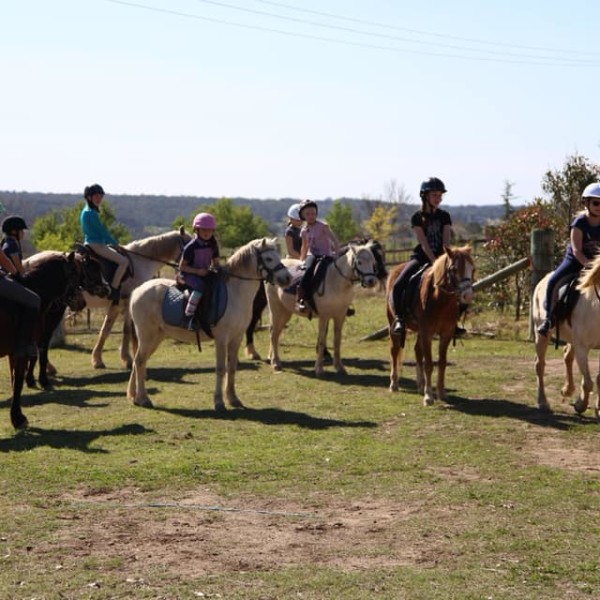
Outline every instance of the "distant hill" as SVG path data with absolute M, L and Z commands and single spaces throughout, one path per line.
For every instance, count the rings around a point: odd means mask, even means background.
M 133 239 L 139 239 L 171 228 L 173 221 L 178 217 L 183 217 L 187 220 L 200 205 L 215 203 L 219 198 L 208 197 L 135 195 L 108 195 L 107 200 L 114 211 L 119 222 L 127 227 Z M 58 210 L 75 205 L 82 199 L 80 195 L 5 191 L 0 191 L 0 203 L 5 206 L 6 214 L 16 213 L 22 215 L 30 226 L 36 219 L 52 210 Z M 250 206 L 253 213 L 263 218 L 268 224 L 273 235 L 281 235 L 285 229 L 287 209 L 292 203 L 300 201 L 293 198 L 263 199 L 232 198 L 233 204 Z M 445 206 L 451 214 L 454 224 L 474 224 L 483 225 L 504 216 L 504 205 L 477 206 L 473 205 Z M 351 204 L 355 220 L 360 223 L 368 217 L 368 201 L 360 199 L 342 198 L 341 202 Z M 319 200 L 320 215 L 325 218 L 333 203 L 333 199 Z M 418 209 L 417 205 L 406 205 L 404 213 L 409 214 Z

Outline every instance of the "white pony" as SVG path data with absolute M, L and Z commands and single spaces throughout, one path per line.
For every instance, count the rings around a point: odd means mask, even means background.
M 215 344 L 216 364 L 216 385 L 214 395 L 214 406 L 216 411 L 224 411 L 223 390 L 223 378 L 227 375 L 225 394 L 230 405 L 234 407 L 244 407 L 235 390 L 235 373 L 237 368 L 239 347 L 251 317 L 253 299 L 262 280 L 266 280 L 281 286 L 289 285 L 291 278 L 288 270 L 282 263 L 274 240 L 258 239 L 250 242 L 235 252 L 229 259 L 223 269 L 226 275 L 227 305 L 222 317 L 212 329 Z M 137 345 L 127 391 L 127 395 L 137 406 L 152 407 L 145 388 L 146 366 L 148 360 L 166 336 L 184 342 L 195 343 L 197 334 L 203 339 L 209 339 L 204 332 L 193 332 L 181 327 L 167 324 L 162 317 L 162 307 L 165 296 L 173 284 L 172 280 L 162 278 L 147 281 L 133 291 L 130 303 L 130 313 L 137 337 Z
M 590 349 L 600 349 L 600 293 L 598 287 L 600 283 L 600 255 L 598 255 L 586 269 L 580 274 L 577 286 L 580 295 L 569 317 L 559 322 L 559 338 L 567 343 L 563 353 L 565 368 L 565 381 L 561 390 L 563 399 L 573 394 L 575 388 L 573 374 L 573 361 L 576 360 L 582 378 L 579 398 L 573 404 L 575 411 L 581 415 L 588 407 L 590 393 L 593 389 L 593 382 L 589 371 L 588 356 Z M 537 327 L 544 318 L 543 301 L 550 273 L 536 285 L 532 302 L 532 319 L 535 330 L 537 391 L 537 401 L 539 409 L 546 412 L 551 411 L 546 395 L 544 386 L 545 358 L 551 332 L 546 337 L 537 333 Z M 600 420 L 600 395 L 597 395 L 595 406 L 596 418 Z M 600 374 L 596 378 L 596 384 L 600 387 Z
M 377 276 L 378 264 L 371 247 L 376 243 L 371 241 L 364 244 L 349 244 L 347 251 L 339 256 L 327 266 L 323 283 L 314 295 L 315 305 L 317 310 L 318 326 L 317 358 L 315 365 L 315 374 L 320 376 L 323 372 L 324 355 L 329 320 L 334 320 L 334 329 L 333 361 L 335 370 L 340 374 L 345 374 L 346 370 L 342 363 L 340 351 L 343 325 L 354 294 L 354 283 L 360 282 L 363 287 L 372 288 L 380 282 Z M 293 314 L 308 317 L 311 312 L 301 313 L 296 310 L 296 294 L 286 290 L 279 289 L 272 285 L 266 285 L 267 297 L 271 319 L 270 348 L 269 354 L 274 371 L 281 371 L 282 367 L 279 352 L 279 339 L 284 327 Z M 301 261 L 294 259 L 285 259 L 284 264 L 289 267 L 301 265 Z
M 119 305 L 113 305 L 109 299 L 85 293 L 84 297 L 88 308 L 99 308 L 107 311 L 95 345 L 92 351 L 91 362 L 93 367 L 99 369 L 106 368 L 102 356 L 104 345 L 119 314 L 123 314 L 123 332 L 119 350 L 122 363 L 124 367 L 131 368 L 132 358 L 129 349 L 131 337 L 131 325 L 128 308 L 129 298 L 133 290 L 142 283 L 156 276 L 162 267 L 166 265 L 177 268 L 179 259 L 186 243 L 192 239 L 181 226 L 180 229 L 130 242 L 124 247 L 130 260 L 134 276 L 124 279 L 121 287 L 122 297 Z

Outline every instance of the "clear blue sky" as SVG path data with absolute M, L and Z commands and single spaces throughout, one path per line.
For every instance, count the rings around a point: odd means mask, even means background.
M 420 180 L 436 174 L 447 183 L 446 205 L 500 203 L 505 181 L 511 181 L 519 204 L 541 194 L 540 183 L 545 170 L 560 168 L 573 152 L 599 163 L 600 45 L 598 41 L 600 3 L 588 0 L 418 1 L 388 0 L 224 0 L 220 2 L 197 0 L 4 0 L 0 3 L 0 120 L 0 189 L 79 193 L 87 183 L 100 182 L 110 194 L 153 194 L 271 198 L 384 197 L 392 180 L 416 201 Z

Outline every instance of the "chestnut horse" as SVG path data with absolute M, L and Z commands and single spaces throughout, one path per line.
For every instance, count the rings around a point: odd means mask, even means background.
M 48 251 L 40 254 L 23 277 L 24 285 L 37 293 L 41 298 L 40 316 L 34 332 L 34 340 L 43 344 L 51 335 L 56 326 L 56 322 L 51 315 L 63 311 L 68 304 L 73 310 L 81 310 L 85 305 L 81 289 L 84 285 L 88 290 L 96 292 L 105 287 L 108 294 L 108 288 L 103 279 L 99 265 L 94 262 L 88 262 L 82 257 L 72 252 L 67 255 L 59 252 Z M 21 396 L 28 358 L 13 357 L 18 315 L 18 306 L 3 300 L 0 304 L 0 356 L 8 356 L 11 375 L 12 393 L 10 416 L 14 429 L 23 429 L 28 426 L 28 422 L 21 409 Z
M 423 401 L 425 406 L 433 404 L 432 375 L 433 368 L 432 345 L 434 335 L 439 335 L 437 392 L 437 400 L 446 400 L 445 375 L 448 347 L 454 336 L 459 314 L 459 304 L 470 304 L 473 297 L 473 281 L 475 268 L 470 246 L 446 248 L 445 252 L 436 259 L 434 263 L 423 272 L 414 303 L 412 301 L 405 320 L 406 328 L 417 333 L 415 348 L 417 389 L 424 394 Z M 387 314 L 389 326 L 391 366 L 389 391 L 397 391 L 399 374 L 402 364 L 403 345 L 401 338 L 391 334 L 394 315 L 391 308 L 392 288 L 405 263 L 394 268 L 390 274 L 387 285 Z
M 233 254 L 222 269 L 225 279 L 227 302 L 223 315 L 212 329 L 216 359 L 216 384 L 214 394 L 214 406 L 216 411 L 221 412 L 225 410 L 223 398 L 223 381 L 226 375 L 225 396 L 232 407 L 244 407 L 235 391 L 235 375 L 237 367 L 239 347 L 251 316 L 252 302 L 258 288 L 265 279 L 279 286 L 288 286 L 291 280 L 289 272 L 282 263 L 274 240 L 258 239 L 248 243 Z M 195 343 L 198 335 L 207 340 L 206 333 L 192 331 L 167 323 L 163 316 L 162 308 L 165 297 L 175 282 L 168 279 L 153 279 L 136 288 L 131 295 L 130 310 L 138 344 L 126 394 L 137 405 L 148 407 L 152 406 L 145 387 L 147 361 L 167 336 L 184 342 Z

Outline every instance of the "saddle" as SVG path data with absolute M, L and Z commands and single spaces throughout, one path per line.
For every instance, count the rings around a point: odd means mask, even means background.
M 198 331 L 201 329 L 211 338 L 213 337 L 212 330 L 225 311 L 227 304 L 227 291 L 225 286 L 224 279 L 220 271 L 209 271 L 204 278 L 205 284 L 205 288 L 192 321 L 193 330 Z M 184 310 L 190 295 L 191 289 L 186 283 L 180 273 L 177 273 L 174 288 L 180 293 L 182 322 L 176 323 L 172 323 L 183 327 L 188 328 L 188 323 L 184 315 Z
M 555 303 L 550 312 L 550 316 L 554 319 L 556 332 L 555 339 L 555 348 L 558 348 L 559 344 L 560 334 L 559 330 L 561 321 L 568 320 L 581 294 L 577 289 L 578 275 L 580 274 L 575 273 L 566 277 L 559 282 L 557 298 Z
M 335 260 L 333 257 L 323 256 L 325 257 L 318 257 L 308 269 L 301 266 L 289 269 L 292 276 L 292 284 L 284 292 L 296 295 L 298 287 L 302 286 L 304 303 L 309 307 L 311 314 L 318 314 L 316 307 L 314 296 L 318 293 L 323 294 L 324 290 L 323 286 L 328 266 Z
M 425 264 L 409 278 L 402 297 L 402 304 L 401 309 L 405 317 L 414 317 L 413 309 L 418 299 L 420 286 L 422 278 L 425 272 L 431 265 Z
M 75 245 L 75 250 L 78 254 L 90 256 L 99 263 L 104 279 L 109 282 L 111 281 L 118 266 L 117 264 L 96 253 L 92 248 L 85 244 L 77 243 Z M 135 272 L 129 253 L 121 247 L 114 247 L 117 252 L 128 259 L 128 266 L 121 282 L 121 284 L 127 279 L 133 277 Z

